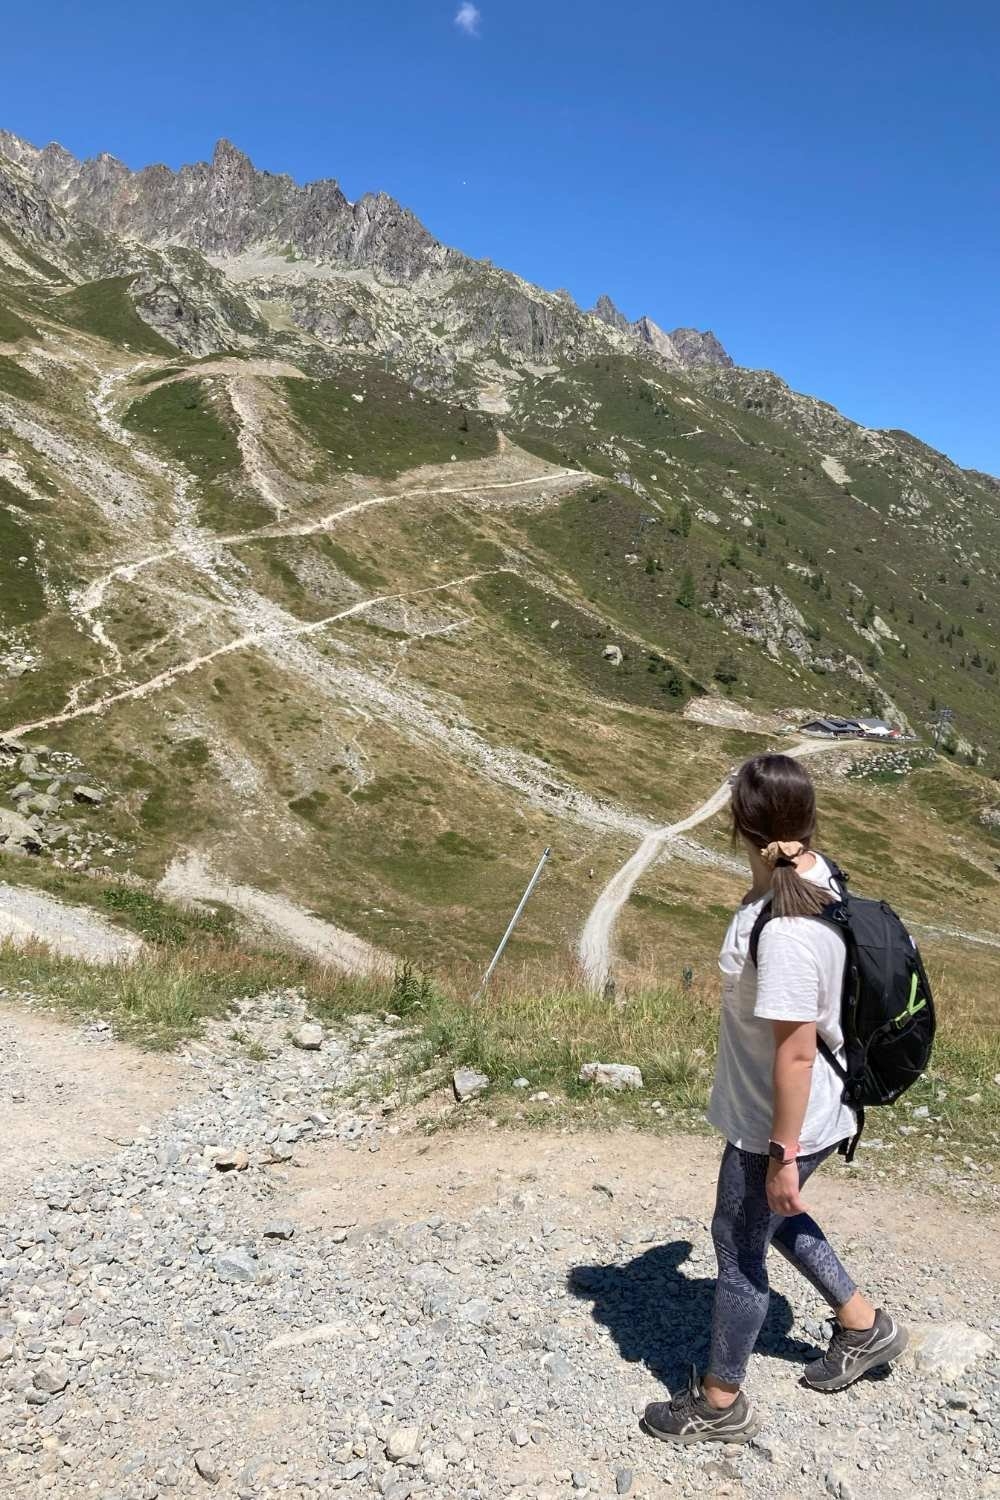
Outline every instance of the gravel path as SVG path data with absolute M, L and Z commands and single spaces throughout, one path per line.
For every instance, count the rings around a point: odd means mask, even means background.
M 646 835 L 635 852 L 608 882 L 599 895 L 583 927 L 578 945 L 578 955 L 587 980 L 594 989 L 602 989 L 613 970 L 613 934 L 621 911 L 638 881 L 653 862 L 669 849 L 689 858 L 679 836 L 710 819 L 728 805 L 731 796 L 728 777 L 694 812 L 674 824 L 656 829 Z M 839 742 L 805 741 L 790 747 L 779 747 L 783 753 L 800 759 L 840 747 Z
M 35 1499 L 158 1500 L 186 1494 L 328 1500 L 342 1492 L 370 1499 L 585 1500 L 617 1493 L 773 1497 L 975 1497 L 1000 1494 L 1000 1273 L 996 1218 L 870 1178 L 863 1184 L 831 1164 L 809 1195 L 860 1280 L 907 1322 L 951 1345 L 950 1361 L 929 1345 L 885 1380 L 868 1380 L 838 1398 L 820 1398 L 799 1385 L 796 1372 L 824 1336 L 822 1306 L 779 1261 L 772 1317 L 750 1376 L 767 1421 L 750 1449 L 673 1451 L 642 1436 L 636 1414 L 702 1352 L 714 1267 L 707 1224 L 717 1150 L 708 1140 L 671 1141 L 637 1132 L 512 1134 L 483 1128 L 428 1135 L 393 1098 L 367 1103 L 356 1086 L 405 1045 L 395 1018 L 360 1019 L 309 1052 L 288 1043 L 303 1019 L 300 996 L 283 991 L 256 1001 L 177 1060 L 177 1096 L 160 1110 L 140 1109 L 134 1131 L 109 1152 L 47 1168 L 29 1193 L 0 1183 L 0 1494 Z M 90 1029 L 75 1044 L 114 1062 L 120 1049 Z M 441 1121 L 455 1107 L 433 1099 L 422 1107 Z
M 69 905 L 31 889 L 0 882 L 0 942 L 7 940 L 19 945 L 33 940 L 45 942 L 53 951 L 97 963 L 110 963 L 134 957 L 143 946 L 139 937 L 115 927 L 89 908 Z
M 163 894 L 179 902 L 202 901 L 222 902 L 239 912 L 257 926 L 347 973 L 362 974 L 391 972 L 393 961 L 390 956 L 350 932 L 314 916 L 284 897 L 242 884 L 235 884 L 216 874 L 199 854 L 191 853 L 173 860 L 158 887 Z

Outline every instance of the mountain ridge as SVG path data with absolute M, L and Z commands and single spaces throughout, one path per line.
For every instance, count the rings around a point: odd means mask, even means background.
M 246 154 L 224 137 L 217 142 L 211 159 L 173 169 L 158 163 L 134 171 L 106 152 L 82 162 L 56 142 L 41 148 L 0 130 L 0 154 L 20 166 L 58 205 L 107 233 L 132 236 L 153 247 L 180 244 L 210 256 L 233 257 L 264 248 L 293 252 L 355 270 L 368 270 L 393 284 L 408 285 L 439 276 L 459 276 L 482 265 L 435 238 L 412 212 L 384 193 L 366 193 L 352 203 L 332 177 L 299 184 L 289 175 L 260 171 Z M 649 319 L 614 327 L 643 343 L 663 359 L 682 367 L 733 363 L 714 335 L 683 327 L 677 342 Z M 548 298 L 564 299 L 566 294 L 530 288 Z M 498 272 L 525 288 L 531 285 L 512 273 Z

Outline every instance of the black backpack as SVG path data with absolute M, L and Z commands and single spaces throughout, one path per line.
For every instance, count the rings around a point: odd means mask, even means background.
M 897 914 L 886 902 L 856 896 L 847 889 L 847 877 L 832 861 L 827 860 L 839 897 L 814 919 L 836 926 L 846 941 L 846 956 L 841 1004 L 841 1020 L 845 1044 L 846 1068 L 819 1036 L 816 1047 L 843 1082 L 843 1101 L 857 1113 L 858 1129 L 854 1139 L 840 1148 L 848 1161 L 852 1161 L 865 1124 L 865 1107 L 891 1104 L 925 1072 L 931 1056 L 936 1024 L 932 993 L 916 943 Z M 756 966 L 760 937 L 772 914 L 769 903 L 759 914 L 750 936 L 750 957 Z

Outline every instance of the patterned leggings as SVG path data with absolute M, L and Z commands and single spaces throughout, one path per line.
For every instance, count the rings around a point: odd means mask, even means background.
M 727 1383 L 742 1384 L 750 1357 L 767 1314 L 770 1294 L 766 1258 L 771 1242 L 836 1310 L 854 1294 L 856 1287 L 816 1223 L 807 1213 L 785 1218 L 770 1211 L 766 1195 L 767 1156 L 742 1151 L 727 1143 L 721 1163 L 712 1232 L 719 1268 L 714 1306 L 709 1374 Z M 801 1186 L 815 1170 L 837 1147 L 831 1146 L 798 1160 Z

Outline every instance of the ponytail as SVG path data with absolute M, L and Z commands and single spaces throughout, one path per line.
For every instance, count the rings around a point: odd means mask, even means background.
M 772 871 L 772 912 L 777 917 L 816 916 L 834 899 L 830 892 L 800 876 L 795 862 L 808 851 L 816 826 L 815 790 L 806 769 L 790 756 L 774 754 L 757 756 L 742 765 L 732 786 L 733 840 L 743 839 L 759 848 L 760 855 Z

